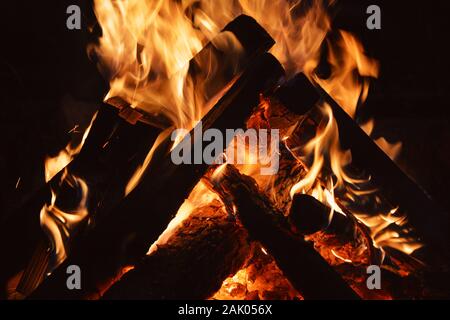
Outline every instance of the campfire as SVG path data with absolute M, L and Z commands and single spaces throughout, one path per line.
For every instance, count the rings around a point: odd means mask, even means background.
M 335 28 L 330 13 L 336 4 L 332 1 L 294 1 L 284 0 L 194 1 L 94 0 L 94 7 L 100 35 L 87 51 L 111 87 L 85 131 L 57 155 L 46 159 L 46 184 L 1 226 L 0 243 L 8 259 L 0 268 L 0 279 L 7 299 L 210 299 L 225 300 L 380 299 L 439 298 L 448 295 L 436 282 L 448 269 L 449 241 L 444 212 L 394 163 L 402 145 L 371 138 L 374 121 L 358 122 L 357 111 L 365 105 L 371 83 L 378 77 L 379 63 L 365 54 L 362 44 L 353 34 Z M 76 266 L 82 271 L 81 286 L 70 291 L 66 285 L 70 266 Z M 379 283 L 371 280 L 371 270 L 380 271 Z

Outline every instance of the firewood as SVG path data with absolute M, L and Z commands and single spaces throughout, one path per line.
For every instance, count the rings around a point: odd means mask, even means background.
M 95 213 L 99 204 L 105 207 L 110 207 L 116 204 L 123 196 L 123 186 L 128 180 L 137 165 L 141 163 L 159 131 L 144 124 L 140 123 L 133 126 L 117 115 L 118 111 L 110 106 L 103 104 L 94 122 L 90 133 L 80 153 L 68 167 L 68 171 L 72 174 L 83 179 L 89 186 L 89 197 L 88 208 L 91 213 Z M 46 203 L 50 203 L 51 195 L 51 190 L 60 191 L 61 172 L 29 199 L 20 209 L 16 211 L 0 224 L 0 249 L 8 258 L 8 262 L 0 265 L 0 285 L 2 289 L 9 278 L 25 268 L 27 263 L 35 253 L 35 245 L 49 243 L 47 237 L 41 229 L 39 212 Z M 129 141 L 135 141 L 131 145 Z M 65 192 L 60 192 L 61 196 Z
M 216 201 L 208 205 L 198 208 L 179 227 L 166 243 L 159 245 L 156 251 L 144 257 L 132 270 L 127 273 L 104 294 L 103 299 L 189 299 L 207 299 L 218 290 L 225 279 L 239 270 L 245 261 L 250 249 L 246 239 L 247 235 L 245 230 L 228 217 L 221 207 L 220 202 Z
M 68 167 L 70 172 L 84 179 L 90 187 L 89 206 L 89 213 L 96 218 L 96 224 L 102 217 L 102 212 L 109 212 L 123 197 L 123 189 L 136 167 L 141 164 L 160 131 L 171 125 L 169 120 L 161 115 L 150 115 L 133 109 L 119 97 L 115 97 L 107 101 L 111 104 L 103 104 L 93 125 L 91 131 L 81 152 Z M 0 225 L 0 248 L 10 257 L 7 264 L 0 266 L 0 287 L 4 287 L 8 278 L 20 271 L 32 257 L 34 250 L 30 243 L 46 242 L 45 238 L 39 224 L 39 212 L 45 203 L 49 202 L 51 195 L 51 189 L 55 189 L 63 173 L 59 173 L 6 221 Z M 239 64 L 230 70 L 229 65 L 221 65 L 215 78 L 208 74 L 208 81 L 216 82 L 213 88 L 209 88 L 208 92 L 210 96 L 217 94 L 231 79 L 244 70 L 245 66 L 254 58 L 261 53 L 267 50 L 275 43 L 262 27 L 251 17 L 241 15 L 228 24 L 223 31 L 232 33 L 240 43 L 245 51 L 239 55 Z M 201 81 L 199 62 L 213 55 L 217 60 L 226 54 L 212 41 L 191 60 L 189 71 L 191 75 L 195 74 L 196 81 Z M 15 246 L 6 245 L 9 241 L 13 241 Z M 22 230 L 27 230 L 25 237 Z
M 315 97 L 309 90 L 304 91 L 308 80 L 301 73 L 284 86 L 289 88 L 279 92 L 283 98 L 279 99 L 285 107 L 295 113 L 307 115 L 309 120 L 318 123 L 320 119 L 315 105 L 325 102 L 332 108 L 334 118 L 338 126 L 340 143 L 343 149 L 350 149 L 352 156 L 352 167 L 364 172 L 371 177 L 371 184 L 379 188 L 386 200 L 394 206 L 398 206 L 408 214 L 408 222 L 417 232 L 424 243 L 433 248 L 433 252 L 438 252 L 448 258 L 450 254 L 450 240 L 448 231 L 450 227 L 448 218 L 449 214 L 436 204 L 425 191 L 409 178 L 374 142 L 327 92 L 316 83 L 310 83 L 310 87 L 315 87 L 319 95 Z M 436 257 L 428 257 L 432 252 L 424 252 L 425 256 L 421 258 L 434 259 Z M 308 100 L 310 103 L 298 105 L 294 102 Z
M 192 165 L 188 164 L 174 165 L 170 156 L 171 140 L 166 140 L 154 154 L 148 170 L 139 185 L 115 208 L 110 212 L 105 222 L 99 225 L 76 244 L 71 255 L 36 291 L 31 297 L 36 298 L 83 298 L 97 292 L 103 283 L 108 283 L 117 276 L 125 265 L 133 264 L 144 255 L 148 247 L 160 234 L 208 168 L 209 164 Z M 259 95 L 272 86 L 283 75 L 284 71 L 278 61 L 271 54 L 262 54 L 248 67 L 219 101 L 202 120 L 202 129 L 215 128 L 224 133 L 226 129 L 241 127 L 259 101 Z M 66 267 L 72 264 L 80 266 L 84 274 L 81 290 L 68 291 L 65 287 Z M 194 144 L 196 138 L 189 142 Z
M 274 258 L 280 268 L 291 283 L 305 299 L 359 299 L 356 294 L 314 249 L 311 245 L 302 238 L 293 233 L 287 220 L 259 190 L 255 181 L 250 177 L 242 175 L 233 166 L 227 165 L 208 179 L 209 183 L 213 190 L 217 192 L 224 199 L 231 197 L 236 208 L 237 215 L 252 239 L 260 242 L 263 246 Z

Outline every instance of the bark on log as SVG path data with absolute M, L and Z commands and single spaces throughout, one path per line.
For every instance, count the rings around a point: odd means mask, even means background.
M 143 258 L 132 270 L 127 273 L 104 294 L 103 299 L 148 299 L 152 300 L 167 299 L 207 299 L 216 292 L 227 277 L 237 272 L 243 265 L 249 253 L 249 248 L 246 231 L 227 216 L 220 202 L 216 201 L 208 205 L 197 209 L 179 226 L 175 232 L 165 244 L 158 246 L 157 251 Z
M 275 259 L 278 265 L 285 275 L 305 299 L 360 299 L 356 294 L 313 248 L 312 246 L 292 232 L 286 219 L 271 203 L 265 196 L 260 193 L 255 181 L 250 177 L 241 175 L 234 167 L 228 165 L 220 169 L 220 173 L 215 174 L 209 178 L 209 185 L 223 198 L 232 197 L 240 221 L 248 231 L 250 236 L 261 243 Z

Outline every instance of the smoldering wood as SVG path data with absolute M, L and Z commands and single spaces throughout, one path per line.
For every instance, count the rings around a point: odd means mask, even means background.
M 247 241 L 247 234 L 245 230 L 229 218 L 217 200 L 210 204 L 196 209 L 177 229 L 167 242 L 159 246 L 156 252 L 146 256 L 130 271 L 117 282 L 103 295 L 103 299 L 121 300 L 126 299 L 139 299 L 153 300 L 166 299 L 175 300 L 179 299 L 183 300 L 206 299 L 212 296 L 221 286 L 223 282 L 227 277 L 236 273 L 243 265 L 249 253 L 250 246 Z
M 79 299 L 87 297 L 101 289 L 102 284 L 107 283 L 116 278 L 121 269 L 126 265 L 136 263 L 146 252 L 150 244 L 154 242 L 167 225 L 209 166 L 204 163 L 199 165 L 183 164 L 177 166 L 172 162 L 169 151 L 172 144 L 169 138 L 165 140 L 154 154 L 148 170 L 140 183 L 118 206 L 108 213 L 108 220 L 99 225 L 76 244 L 71 255 L 35 292 L 31 297 L 36 299 L 69 298 Z M 254 107 L 258 105 L 260 94 L 273 86 L 283 76 L 284 70 L 276 59 L 271 54 L 263 54 L 254 60 L 219 101 L 202 120 L 203 131 L 209 128 L 219 129 L 225 136 L 226 129 L 242 127 Z M 68 291 L 61 285 L 66 279 L 65 268 L 72 264 L 79 265 L 84 274 L 81 290 Z M 196 137 L 190 141 L 191 146 L 201 137 Z
M 256 183 L 252 178 L 241 174 L 234 166 L 226 165 L 217 176 L 210 176 L 207 184 L 223 198 L 232 198 L 240 221 L 247 230 L 251 238 L 261 243 L 266 250 L 273 256 L 279 267 L 292 284 L 305 299 L 360 299 L 357 295 L 328 264 L 313 247 L 302 238 L 293 233 L 287 220 L 273 205 L 268 198 L 260 192 Z

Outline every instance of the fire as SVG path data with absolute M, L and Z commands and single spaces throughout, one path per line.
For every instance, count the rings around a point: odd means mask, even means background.
M 401 142 L 393 143 L 389 143 L 384 137 L 380 137 L 380 138 L 374 140 L 377 145 L 394 161 L 396 160 L 400 153 L 402 148 L 402 144 Z M 372 137 L 373 132 L 375 125 L 375 120 L 371 119 L 361 126 L 361 127 L 368 136 Z
M 323 104 L 320 109 L 322 114 L 322 121 L 319 125 L 315 136 L 303 146 L 296 146 L 292 151 L 305 166 L 308 170 L 308 174 L 291 189 L 291 196 L 300 192 L 312 195 L 332 208 L 330 215 L 330 222 L 334 211 L 343 212 L 334 199 L 336 191 L 341 194 L 345 193 L 347 202 L 354 203 L 362 202 L 366 199 L 376 196 L 377 190 L 364 184 L 370 181 L 370 176 L 364 179 L 352 177 L 345 168 L 352 163 L 351 151 L 342 150 L 340 145 L 338 128 L 330 106 Z M 354 119 L 358 107 L 364 103 L 368 94 L 370 79 L 378 76 L 378 63 L 364 54 L 364 49 L 357 39 L 349 33 L 340 30 L 338 42 L 327 41 L 329 51 L 327 58 L 331 68 L 331 76 L 326 79 L 321 79 L 313 73 L 315 69 L 315 65 L 310 63 L 308 71 L 311 79 L 322 86 L 344 109 Z M 406 216 L 398 214 L 394 220 L 393 215 L 397 209 L 386 210 L 382 209 L 376 213 L 372 213 L 373 208 L 367 208 L 368 212 L 351 212 L 357 219 L 371 230 L 371 235 L 374 247 L 379 248 L 384 255 L 383 247 L 391 247 L 409 254 L 422 246 L 418 241 L 408 235 L 409 231 L 406 226 Z M 391 145 L 382 137 L 374 140 L 383 151 L 394 160 L 401 150 L 401 143 Z M 361 127 L 368 135 L 372 133 L 375 121 L 371 120 Z M 393 232 L 388 230 L 394 225 L 398 226 L 401 231 Z
M 85 131 L 80 142 L 73 147 L 72 142 L 71 142 L 54 157 L 47 157 L 45 160 L 45 181 L 48 182 L 59 172 L 69 164 L 73 160 L 75 156 L 79 154 L 89 134 L 91 128 L 97 116 L 97 111 L 91 120 L 90 124 Z M 69 133 L 75 131 L 72 128 Z
M 74 146 L 72 142 L 70 143 L 54 157 L 47 157 L 45 161 L 45 179 L 47 183 L 56 175 L 63 170 L 58 185 L 60 187 L 64 184 L 68 186 L 79 194 L 79 202 L 77 207 L 68 211 L 59 208 L 56 203 L 58 199 L 58 191 L 51 189 L 51 199 L 49 204 L 45 204 L 40 212 L 40 222 L 41 226 L 47 234 L 51 242 L 54 261 L 50 269 L 54 268 L 64 261 L 67 255 L 67 251 L 68 241 L 77 227 L 88 215 L 87 205 L 88 187 L 84 180 L 74 175 L 70 174 L 67 166 L 80 152 L 88 136 L 94 122 L 97 116 L 97 111 L 93 116 L 89 125 L 84 132 L 80 142 Z M 73 132 L 79 127 L 77 126 L 68 133 Z
M 103 33 L 98 44 L 90 48 L 97 55 L 100 69 L 110 81 L 110 90 L 105 100 L 118 96 L 126 100 L 131 106 L 151 115 L 167 118 L 172 127 L 190 130 L 209 109 L 212 97 L 208 87 L 210 78 L 216 80 L 218 66 L 224 61 L 217 61 L 212 58 L 198 62 L 201 70 L 205 70 L 206 74 L 196 75 L 189 74 L 189 61 L 211 40 L 216 47 L 228 48 L 230 66 L 237 62 L 243 50 L 233 35 L 227 33 L 218 39 L 214 38 L 225 25 L 240 14 L 246 14 L 256 19 L 277 42 L 270 52 L 281 62 L 289 76 L 302 71 L 313 81 L 321 86 L 354 118 L 358 109 L 367 99 L 370 81 L 379 75 L 379 63 L 367 56 L 361 43 L 350 33 L 339 30 L 337 41 L 327 37 L 332 25 L 325 6 L 335 2 L 329 1 L 250 0 L 223 1 L 201 0 L 157 0 L 153 1 L 135 0 L 94 0 L 95 12 Z M 301 192 L 310 194 L 331 207 L 330 220 L 335 212 L 345 215 L 337 194 L 346 194 L 347 198 L 356 202 L 366 196 L 374 195 L 374 190 L 361 187 L 369 178 L 364 179 L 352 177 L 346 170 L 352 161 L 351 153 L 340 148 L 338 128 L 330 106 L 324 104 L 319 107 L 323 117 L 315 136 L 303 146 L 293 146 L 291 151 L 308 170 L 307 175 L 292 188 L 291 195 Z M 406 219 L 390 209 L 375 214 L 364 212 L 350 212 L 370 229 L 374 245 L 379 248 L 390 246 L 409 254 L 421 246 L 399 232 L 389 230 L 393 226 L 404 227 Z M 205 191 L 205 185 L 199 183 L 160 239 L 148 249 L 150 253 L 157 249 L 157 244 L 167 240 L 177 225 L 187 217 L 196 205 L 210 202 L 215 195 Z M 126 195 L 136 186 L 151 160 L 154 150 L 165 136 L 161 136 L 125 189 Z M 331 69 L 331 75 L 325 80 L 315 75 L 324 42 L 328 49 L 327 59 Z M 399 153 L 400 145 L 389 146 L 384 139 L 376 142 L 392 157 Z M 255 177 L 255 167 L 243 166 L 240 170 Z M 266 187 L 267 181 L 255 179 Z M 245 276 L 244 271 L 235 277 Z M 68 162 L 63 156 L 60 162 Z
M 116 96 L 120 96 L 132 105 L 149 114 L 156 114 L 166 117 L 177 128 L 191 129 L 207 110 L 208 86 L 207 81 L 199 85 L 196 77 L 188 73 L 190 60 L 218 33 L 227 21 L 219 25 L 209 17 L 196 10 L 191 1 L 151 1 L 129 0 L 125 1 L 95 0 L 95 11 L 103 32 L 99 45 L 92 48 L 100 59 L 100 68 L 110 80 L 110 91 L 105 99 Z M 238 41 L 228 32 L 214 42 L 215 47 L 228 48 L 235 53 L 229 59 L 234 59 L 242 53 Z M 209 73 L 198 76 L 205 79 L 213 77 L 219 66 L 219 61 L 213 61 L 209 58 L 204 61 L 196 61 Z
M 339 40 L 336 42 L 327 41 L 329 52 L 327 58 L 331 68 L 331 76 L 324 80 L 314 76 L 314 80 L 318 82 L 344 109 L 353 119 L 355 116 L 357 107 L 367 99 L 370 81 L 371 78 L 377 78 L 379 73 L 379 66 L 378 62 L 366 56 L 362 44 L 350 33 L 343 31 L 339 31 Z
M 372 215 L 364 213 L 355 213 L 355 217 L 370 229 L 373 242 L 375 247 L 380 249 L 384 257 L 385 252 L 382 247 L 390 247 L 411 255 L 416 250 L 424 245 L 408 233 L 412 231 L 407 228 L 407 220 L 406 215 L 399 212 L 399 208 L 397 207 L 387 212 L 383 212 L 377 215 Z
M 76 208 L 71 210 L 66 211 L 58 207 L 56 203 L 58 194 L 53 189 L 52 192 L 50 204 L 45 204 L 40 213 L 40 218 L 41 226 L 48 235 L 52 244 L 52 251 L 54 261 L 50 268 L 55 268 L 66 258 L 68 249 L 68 241 L 77 227 L 88 215 L 87 205 L 88 191 L 88 185 L 81 179 L 68 173 L 66 168 L 61 179 L 61 184 L 64 183 L 75 190 L 79 195 L 80 199 Z
M 175 127 L 190 130 L 207 110 L 208 106 L 209 79 L 217 80 L 219 65 L 225 63 L 233 67 L 237 62 L 242 52 L 239 42 L 229 32 L 218 38 L 215 37 L 224 26 L 240 14 L 246 14 L 254 18 L 269 32 L 276 42 L 271 52 L 276 56 L 290 74 L 300 71 L 312 60 L 316 59 L 320 46 L 330 27 L 326 13 L 319 1 L 314 1 L 306 14 L 300 14 L 301 1 L 244 0 L 234 1 L 184 1 L 163 0 L 153 1 L 131 0 L 122 1 L 106 0 L 95 0 L 95 11 L 98 21 L 102 28 L 102 35 L 98 45 L 90 48 L 99 58 L 99 68 L 110 80 L 110 90 L 105 100 L 115 96 L 120 96 L 135 107 L 149 114 L 157 114 L 168 118 Z M 198 53 L 208 41 L 212 41 L 217 48 L 226 48 L 230 61 L 215 61 L 214 57 L 209 57 L 203 61 L 197 61 L 201 70 L 206 70 L 207 74 L 200 75 L 202 82 L 188 72 L 190 59 Z
M 166 229 L 159 237 L 150 247 L 147 253 L 149 255 L 156 251 L 158 249 L 158 245 L 161 245 L 167 242 L 176 230 L 181 224 L 184 221 L 190 216 L 195 209 L 202 205 L 210 203 L 215 200 L 220 202 L 220 199 L 217 194 L 213 193 L 203 182 L 199 182 L 194 188 L 189 196 L 178 210 L 176 214 L 174 219 L 172 219 Z

